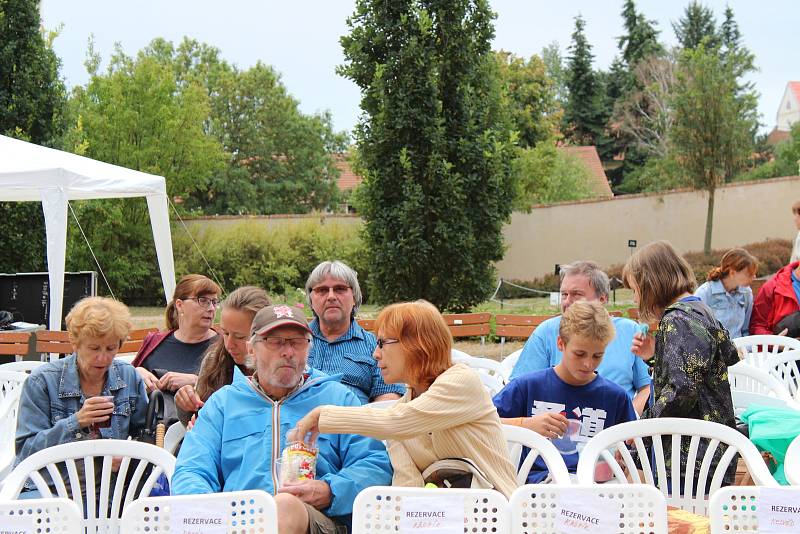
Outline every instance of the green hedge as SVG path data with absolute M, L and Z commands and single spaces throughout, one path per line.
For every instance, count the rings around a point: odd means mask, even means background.
M 303 289 L 308 275 L 318 263 L 325 260 L 336 259 L 342 260 L 357 271 L 362 289 L 366 294 L 369 276 L 363 242 L 360 238 L 361 225 L 346 225 L 329 222 L 322 224 L 317 219 L 268 227 L 256 221 L 247 221 L 230 226 L 194 228 L 190 230 L 195 240 L 214 272 L 212 274 L 186 232 L 179 230 L 173 232 L 173 244 L 177 277 L 189 273 L 200 273 L 219 280 L 225 291 L 229 292 L 241 285 L 259 285 L 271 294 L 296 302 L 301 302 L 305 299 Z

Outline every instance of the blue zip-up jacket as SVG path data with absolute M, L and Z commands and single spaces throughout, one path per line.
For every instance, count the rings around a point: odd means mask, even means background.
M 247 378 L 235 372 L 233 383 L 220 389 L 211 396 L 200 411 L 194 428 L 187 433 L 180 451 L 171 484 L 173 495 L 192 494 L 259 489 L 274 494 L 277 477 L 273 461 L 279 457 L 286 444 L 286 434 L 304 416 L 315 407 L 323 405 L 360 406 L 355 394 L 339 382 L 339 376 L 329 376 L 313 368 L 303 386 L 280 401 L 272 401 L 256 391 Z M 354 499 L 361 490 L 372 485 L 392 485 L 392 468 L 384 446 L 380 441 L 357 435 L 321 434 L 318 440 L 317 478 L 329 484 L 332 494 L 331 504 L 322 513 L 349 523 Z
M 85 429 L 79 428 L 76 414 L 81 408 L 85 399 L 81 389 L 76 359 L 76 354 L 72 355 L 54 362 L 50 362 L 35 369 L 24 383 L 21 394 L 16 437 L 16 463 L 41 450 L 59 444 L 80 440 L 89 437 Z M 115 359 L 109 367 L 101 395 L 114 397 L 114 408 L 109 427 L 100 429 L 102 438 L 126 439 L 144 427 L 148 401 L 143 380 L 130 364 Z

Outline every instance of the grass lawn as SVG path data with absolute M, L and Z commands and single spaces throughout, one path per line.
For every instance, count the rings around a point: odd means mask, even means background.
M 560 313 L 560 307 L 551 306 L 548 298 L 509 299 L 502 303 L 487 301 L 474 308 L 473 312 L 489 312 L 493 314 L 547 315 L 554 315 Z M 500 359 L 523 346 L 525 340 L 507 340 L 501 355 L 500 348 L 500 341 L 493 336 L 482 345 L 479 339 L 456 340 L 455 348 L 472 355 L 490 357 L 496 359 Z M 164 308 L 156 307 L 131 307 L 134 328 L 165 328 Z M 617 289 L 615 294 L 610 296 L 608 309 L 623 311 L 635 306 L 632 297 L 632 292 L 627 289 Z M 371 319 L 376 318 L 383 306 L 367 304 L 361 307 L 359 317 Z

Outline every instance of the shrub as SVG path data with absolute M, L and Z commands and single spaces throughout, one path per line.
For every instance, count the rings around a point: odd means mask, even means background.
M 251 284 L 261 286 L 270 293 L 293 302 L 303 301 L 305 296 L 296 290 L 304 287 L 307 276 L 320 261 L 339 258 L 358 272 L 360 285 L 366 291 L 369 278 L 363 243 L 360 238 L 360 226 L 308 220 L 298 223 L 289 223 L 272 227 L 253 221 L 246 221 L 232 226 L 196 228 L 190 230 L 214 272 L 210 272 L 197 249 L 184 232 L 176 233 L 173 246 L 175 257 L 177 276 L 193 272 L 202 273 L 218 279 L 225 291 L 229 292 L 239 286 Z

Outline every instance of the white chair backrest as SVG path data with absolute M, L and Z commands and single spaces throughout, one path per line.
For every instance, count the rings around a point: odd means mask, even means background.
M 490 397 L 494 397 L 498 393 L 505 387 L 505 383 L 504 383 L 499 376 L 478 372 L 478 374 L 484 387 L 488 392 Z
M 116 355 L 114 359 L 120 361 L 122 361 L 128 363 L 132 363 L 137 354 L 135 353 L 129 353 L 125 354 L 120 354 Z
M 517 483 L 521 485 L 526 483 L 528 475 L 536 459 L 541 456 L 547 467 L 553 482 L 557 484 L 571 484 L 570 477 L 562 456 L 556 448 L 550 441 L 534 431 L 521 427 L 509 425 L 503 425 L 503 431 L 509 450 L 509 455 L 512 463 L 517 469 Z M 523 448 L 529 448 L 526 457 L 522 458 Z
M 173 532 L 171 525 L 180 524 L 184 517 L 197 519 L 220 520 L 227 533 L 277 533 L 277 512 L 274 497 L 261 490 L 250 490 L 233 492 L 180 496 L 140 498 L 130 503 L 125 509 L 122 516 L 120 534 L 140 534 L 144 532 Z M 189 531 L 203 531 L 202 525 L 185 529 Z M 215 532 L 221 531 L 215 524 Z M 208 516 L 201 517 L 206 510 Z
M 653 487 L 641 484 L 619 485 L 596 485 L 588 486 L 549 484 L 528 484 L 518 488 L 510 497 L 511 534 L 561 534 L 560 521 L 561 517 L 562 495 L 569 497 L 571 501 L 578 500 L 600 504 L 608 503 L 607 508 L 619 507 L 618 519 L 613 526 L 613 531 L 622 534 L 664 534 L 668 533 L 666 501 L 663 494 Z
M 3 532 L 10 532 L 66 534 L 84 534 L 84 529 L 82 525 L 82 514 L 75 503 L 67 499 L 59 498 L 50 498 L 46 499 L 35 499 L 0 502 L 0 526 Z
M 796 349 L 790 349 L 777 354 L 773 354 L 767 357 L 765 364 L 765 369 L 773 376 L 781 382 L 784 387 L 788 390 L 792 398 L 796 400 L 800 398 L 800 370 L 798 367 L 798 360 L 800 360 L 800 350 Z
M 462 351 L 453 348 L 451 351 L 451 357 L 454 363 L 456 362 L 460 362 L 466 359 L 472 358 L 472 356 Z
M 7 370 L 0 370 L 0 399 L 1 399 L 12 390 L 23 387 L 22 386 L 29 375 L 23 372 Z
M 710 520 L 711 534 L 721 533 L 754 534 L 767 530 L 759 527 L 759 500 L 763 488 L 756 486 L 729 486 L 720 489 L 711 496 L 709 503 L 708 513 Z M 793 504 L 797 502 L 797 488 L 782 487 L 784 488 L 770 488 L 770 492 L 787 493 L 787 500 Z M 772 532 L 798 532 L 797 525 L 782 529 L 773 525 Z
M 788 391 L 779 380 L 764 369 L 758 368 L 744 361 L 740 361 L 734 365 L 728 367 L 728 376 L 735 415 L 738 417 L 747 409 L 750 404 L 757 404 L 785 408 L 792 408 L 800 410 L 800 404 L 794 401 Z
M 797 436 L 790 444 L 786 451 L 784 463 L 784 471 L 787 481 L 794 486 L 800 486 L 800 436 Z
M 28 373 L 47 362 L 40 361 L 36 361 L 22 360 L 24 361 L 11 362 L 3 364 L 0 364 L 0 371 L 12 371 Z
M 367 404 L 366 406 L 373 408 L 387 409 L 392 407 L 397 403 L 397 399 L 392 399 L 390 400 L 377 401 Z
M 720 487 L 727 469 L 735 461 L 737 452 L 742 458 L 757 485 L 777 486 L 755 445 L 736 430 L 720 424 L 701 420 L 677 418 L 660 418 L 640 420 L 618 424 L 602 431 L 589 440 L 580 455 L 577 472 L 579 484 L 591 484 L 594 480 L 596 462 L 601 459 L 607 461 L 617 483 L 644 483 L 655 486 L 666 496 L 668 504 L 696 514 L 705 515 L 707 504 L 706 487 L 710 496 Z M 666 457 L 662 439 L 670 440 L 670 455 Z M 636 458 L 630 452 L 626 443 L 629 439 L 633 441 Z M 628 475 L 614 458 L 615 452 L 620 455 Z M 719 460 L 712 470 L 711 464 L 715 453 L 720 453 Z M 702 457 L 698 453 L 702 441 L 706 449 Z M 697 463 L 701 461 L 699 471 L 695 472 Z M 684 463 L 686 467 L 686 472 L 681 471 Z M 645 477 L 643 481 L 639 469 Z
M 436 503 L 442 499 L 450 499 L 463 501 L 463 532 L 478 532 L 488 534 L 504 534 L 509 533 L 508 502 L 502 494 L 494 490 L 446 488 L 438 489 L 385 486 L 373 486 L 360 491 L 353 504 L 352 527 L 352 534 L 374 534 L 380 532 L 405 532 L 400 529 L 401 517 L 405 511 L 418 507 L 420 502 Z
M 0 400 L 0 484 L 11 470 L 16 455 L 15 448 L 15 438 L 17 423 L 19 403 L 19 399 L 21 394 L 21 388 L 17 388 L 12 390 Z
M 744 353 L 743 359 L 752 365 L 759 367 L 763 367 L 768 357 L 773 354 L 777 354 L 785 350 L 800 349 L 800 341 L 785 336 L 767 335 L 753 335 L 733 339 L 732 341 L 739 351 Z
M 44 498 L 54 497 L 46 479 L 51 479 L 57 496 L 72 499 L 85 514 L 83 524 L 89 532 L 101 531 L 116 532 L 118 528 L 120 513 L 133 499 L 149 495 L 162 472 L 171 481 L 176 459 L 169 452 L 150 444 L 127 440 L 100 439 L 72 442 L 53 446 L 37 452 L 20 462 L 6 478 L 0 488 L 0 499 L 17 499 L 26 481 L 30 480 Z M 112 464 L 115 456 L 122 458 L 116 477 L 113 477 Z M 100 488 L 95 486 L 98 477 Z
M 519 359 L 523 349 L 518 349 L 510 354 L 501 361 L 501 365 L 502 371 L 507 382 L 509 381 L 514 367 Z
M 175 455 L 175 454 L 187 431 L 185 426 L 179 421 L 169 426 L 169 427 L 165 433 L 164 440 L 164 449 L 168 451 L 170 454 Z

